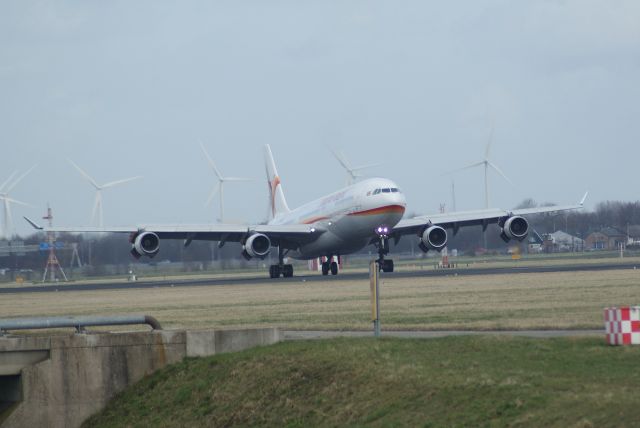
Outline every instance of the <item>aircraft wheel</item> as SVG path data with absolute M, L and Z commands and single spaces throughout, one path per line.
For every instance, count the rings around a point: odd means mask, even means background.
M 280 275 L 281 274 L 279 265 L 271 265 L 269 269 L 270 278 L 278 278 Z
M 338 273 L 338 265 L 335 261 L 333 262 L 332 262 L 330 266 L 331 274 L 333 275 L 337 275 Z
M 283 266 L 283 277 L 292 277 L 293 275 L 293 265 L 289 264 Z
M 330 264 L 327 262 L 323 262 L 322 265 L 322 275 L 324 276 L 328 275 L 330 268 Z
M 385 259 L 382 264 L 381 269 L 383 272 L 387 272 L 390 273 L 394 271 L 394 265 L 393 260 Z

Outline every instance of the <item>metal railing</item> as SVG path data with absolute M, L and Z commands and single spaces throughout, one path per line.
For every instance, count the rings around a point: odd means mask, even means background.
M 126 315 L 124 316 L 94 316 L 72 317 L 55 317 L 33 318 L 20 318 L 0 319 L 0 335 L 4 335 L 7 331 L 14 330 L 27 330 L 57 328 L 74 327 L 78 333 L 85 332 L 85 327 L 96 326 L 106 326 L 147 324 L 154 330 L 163 330 L 160 324 L 154 317 L 146 315 Z

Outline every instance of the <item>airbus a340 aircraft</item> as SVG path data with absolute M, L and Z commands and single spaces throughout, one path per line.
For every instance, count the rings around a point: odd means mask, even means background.
M 152 257 L 159 253 L 161 239 L 183 239 L 186 247 L 194 240 L 218 241 L 221 248 L 226 242 L 240 242 L 243 247 L 242 255 L 248 259 L 255 258 L 264 259 L 273 248 L 277 248 L 278 264 L 271 265 L 269 271 L 271 278 L 293 277 L 293 265 L 284 263 L 284 258 L 311 259 L 326 256 L 327 262 L 322 264 L 322 275 L 338 274 L 338 266 L 332 257 L 353 253 L 369 245 L 374 245 L 378 251 L 380 269 L 385 272 L 393 272 L 393 260 L 385 258 L 389 251 L 389 239 L 397 241 L 404 235 L 413 235 L 417 237 L 420 248 L 425 252 L 432 250 L 440 251 L 447 245 L 447 230 L 456 234 L 460 227 L 472 225 L 481 225 L 485 228 L 490 224 L 496 223 L 502 228 L 501 237 L 507 242 L 512 239 L 522 241 L 528 235 L 529 225 L 523 215 L 577 209 L 583 206 L 586 194 L 578 205 L 559 206 L 514 210 L 487 209 L 483 210 L 420 216 L 408 219 L 402 219 L 406 206 L 405 195 L 393 181 L 382 178 L 373 178 L 364 180 L 293 210 L 288 207 L 270 147 L 265 145 L 266 169 L 271 199 L 272 220 L 264 225 L 234 225 L 226 224 L 116 227 L 112 228 L 62 227 L 43 228 L 26 218 L 35 229 L 57 232 L 103 232 L 130 233 L 131 253 L 137 258 L 144 256 Z

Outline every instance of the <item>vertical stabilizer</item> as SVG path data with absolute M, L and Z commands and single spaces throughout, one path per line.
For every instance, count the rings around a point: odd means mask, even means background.
M 265 145 L 265 160 L 268 183 L 270 195 L 270 205 L 272 218 L 274 218 L 281 214 L 290 212 L 290 210 L 288 206 L 283 192 L 280 178 L 278 174 L 273 156 L 269 144 Z

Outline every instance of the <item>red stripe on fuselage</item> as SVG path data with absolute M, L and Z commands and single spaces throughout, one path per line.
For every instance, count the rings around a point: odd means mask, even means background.
M 366 215 L 375 215 L 395 213 L 404 214 L 405 210 L 405 207 L 401 205 L 391 205 L 362 211 L 350 213 L 349 215 L 353 216 Z
M 405 210 L 405 207 L 400 205 L 391 205 L 368 210 L 355 212 L 348 214 L 349 216 L 372 215 L 377 215 L 395 213 L 404 214 Z M 325 220 L 329 220 L 331 218 L 324 216 L 316 217 L 302 221 L 303 224 L 310 224 Z

